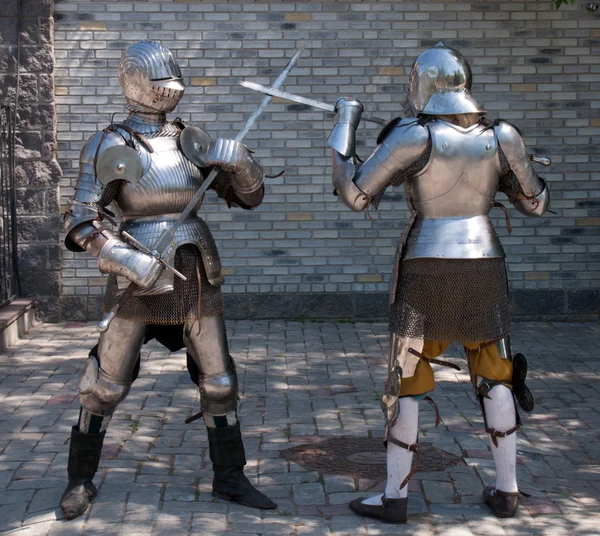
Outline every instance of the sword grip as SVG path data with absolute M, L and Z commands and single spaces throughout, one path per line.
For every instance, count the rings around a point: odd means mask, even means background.
M 545 166 L 550 166 L 551 162 L 550 158 L 546 157 L 542 157 L 533 155 L 530 155 L 529 157 L 531 161 L 539 164 Z

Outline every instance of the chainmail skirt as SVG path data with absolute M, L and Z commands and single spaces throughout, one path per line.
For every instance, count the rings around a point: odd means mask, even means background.
M 391 331 L 402 337 L 421 338 L 434 341 L 482 342 L 496 340 L 509 335 L 510 327 L 510 313 L 505 265 L 503 258 L 481 259 L 440 259 L 422 258 L 400 262 L 395 301 L 391 306 L 389 325 Z
M 174 291 L 154 296 L 146 296 L 132 297 L 119 310 L 118 317 L 142 321 L 147 324 L 168 325 L 179 325 L 199 317 L 217 316 L 223 313 L 223 301 L 220 287 L 213 286 L 208 281 L 200 253 L 194 245 L 185 245 L 178 249 L 175 258 L 175 268 L 187 277 L 187 282 L 175 276 Z M 121 294 L 118 290 L 117 280 L 116 276 L 110 275 L 108 281 L 104 302 L 104 311 L 108 312 L 118 300 Z

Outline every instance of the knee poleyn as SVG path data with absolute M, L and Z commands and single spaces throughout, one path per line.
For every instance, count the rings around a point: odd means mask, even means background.
M 208 377 L 204 377 L 200 379 L 201 406 L 203 411 L 208 414 L 217 415 L 223 415 L 232 411 L 236 408 L 237 402 L 237 375 L 233 369 L 218 376 Z
M 86 410 L 95 415 L 103 416 L 112 414 L 120 402 L 126 398 L 131 386 L 131 382 L 120 383 L 106 376 L 99 367 L 98 362 L 95 357 L 90 356 L 87 361 L 81 375 L 78 387 L 78 397 L 81 404 Z

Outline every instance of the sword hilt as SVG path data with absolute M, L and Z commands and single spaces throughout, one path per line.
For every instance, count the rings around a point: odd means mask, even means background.
M 130 234 L 125 231 L 122 231 L 122 235 L 132 242 L 135 247 L 145 253 L 157 259 L 161 264 L 163 266 L 185 282 L 188 278 L 181 273 L 162 259 L 161 255 L 156 250 L 152 251 L 147 247 L 136 239 Z
M 534 155 L 530 155 L 529 157 L 531 161 L 547 167 L 551 165 L 551 159 L 547 157 L 543 157 Z

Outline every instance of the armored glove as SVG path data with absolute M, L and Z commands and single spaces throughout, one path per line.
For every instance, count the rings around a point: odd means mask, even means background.
M 339 98 L 336 102 L 337 122 L 329 138 L 328 143 L 332 148 L 345 157 L 350 157 L 354 155 L 355 151 L 355 132 L 365 107 L 357 100 L 353 99 Z
M 152 256 L 134 249 L 118 238 L 112 237 L 103 246 L 98 256 L 98 262 L 99 268 L 102 273 L 109 273 L 123 276 L 143 289 L 149 289 L 154 285 L 161 275 L 164 269 L 160 262 Z
M 220 167 L 231 174 L 233 187 L 235 191 L 245 195 L 256 191 L 263 185 L 263 172 L 262 168 L 258 162 L 254 160 L 249 150 L 241 143 L 231 139 L 221 139 L 219 138 L 211 141 L 208 147 L 206 158 L 208 164 Z

